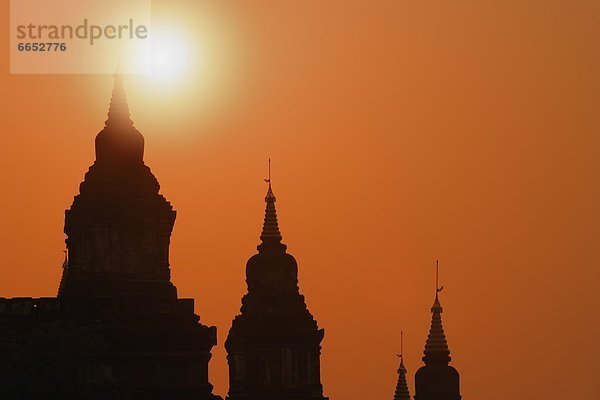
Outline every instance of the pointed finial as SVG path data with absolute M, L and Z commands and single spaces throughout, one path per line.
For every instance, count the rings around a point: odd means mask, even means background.
M 400 358 L 400 366 L 403 367 L 403 331 L 401 331 L 400 340 L 400 354 L 395 355 Z
M 268 162 L 268 178 L 263 180 L 268 183 L 268 187 L 267 198 L 272 197 L 274 198 L 274 195 L 272 191 L 271 180 L 271 160 L 269 157 Z
M 270 249 L 276 249 L 285 251 L 286 247 L 285 245 L 281 243 L 282 238 L 278 224 L 275 206 L 276 198 L 272 190 L 271 179 L 271 160 L 269 157 L 268 162 L 268 178 L 263 180 L 268 183 L 268 190 L 265 199 L 266 205 L 263 229 L 260 237 L 262 242 L 258 247 L 259 251 Z
M 130 118 L 130 114 L 123 83 L 121 68 L 121 58 L 117 57 L 117 64 L 113 75 L 114 83 L 112 95 L 108 113 L 108 118 L 105 122 L 105 126 L 133 126 L 133 122 Z
M 406 369 L 404 368 L 403 359 L 403 332 L 401 329 L 400 342 L 400 354 L 396 354 L 398 355 L 396 356 L 400 358 L 400 367 L 398 372 L 400 372 L 400 369 Z
M 436 277 L 435 286 L 436 294 L 436 298 L 438 297 L 438 293 L 442 291 L 443 290 L 443 286 L 439 286 L 439 260 L 436 260 Z
M 403 359 L 403 332 L 401 329 L 400 346 L 400 354 L 398 356 L 401 360 L 402 363 Z

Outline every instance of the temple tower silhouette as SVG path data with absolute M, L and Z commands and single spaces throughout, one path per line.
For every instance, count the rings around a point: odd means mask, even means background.
M 436 291 L 434 303 L 431 309 L 432 315 L 431 325 L 428 337 L 426 341 L 423 360 L 425 364 L 415 373 L 415 400 L 460 400 L 460 379 L 458 371 L 453 367 L 449 365 L 451 360 L 449 347 L 446 338 L 442 323 L 441 315 L 443 311 L 439 298 L 439 294 L 444 287 L 438 287 L 438 266 L 436 262 Z
M 275 205 L 276 200 L 269 177 L 264 222 L 258 252 L 249 259 L 246 266 L 246 279 L 248 292 L 242 299 L 241 314 L 235 317 L 225 344 L 229 367 L 230 385 L 228 400 L 324 400 L 320 374 L 320 344 L 324 336 L 324 330 L 320 329 L 307 307 L 298 287 L 298 269 L 296 261 L 292 255 L 286 252 L 286 245 L 281 243 L 282 237 L 279 229 Z
M 397 371 L 398 375 L 398 379 L 394 395 L 393 400 L 411 400 L 407 382 L 406 377 L 407 370 L 406 369 L 403 362 L 403 348 L 402 344 L 401 344 L 401 351 L 399 355 L 400 363 L 399 367 Z M 403 337 L 401 332 L 401 339 Z
M 130 399 L 213 399 L 212 386 L 207 379 L 211 348 L 216 344 L 216 328 L 202 325 L 194 311 L 194 299 L 178 299 L 176 288 L 170 280 L 169 245 L 176 214 L 171 205 L 159 192 L 159 184 L 149 167 L 144 164 L 144 138 L 131 121 L 121 75 L 117 73 L 114 78 L 114 85 L 107 120 L 95 140 L 96 160 L 87 173 L 70 209 L 66 211 L 64 229 L 68 254 L 63 270 L 58 296 L 62 315 L 72 316 L 79 323 L 92 323 L 100 329 L 109 349 L 102 362 L 108 370 L 104 373 L 124 387 Z

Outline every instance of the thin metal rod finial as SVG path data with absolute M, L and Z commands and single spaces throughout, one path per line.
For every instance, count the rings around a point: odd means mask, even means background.
M 268 178 L 266 179 L 264 179 L 264 181 L 270 184 L 271 182 L 271 160 L 269 157 L 268 162 Z
M 436 260 L 436 283 L 435 281 L 436 287 L 436 296 L 437 298 L 437 294 L 443 290 L 443 286 L 439 286 L 439 260 Z
M 403 331 L 401 331 L 401 342 L 400 357 L 402 360 L 403 356 Z

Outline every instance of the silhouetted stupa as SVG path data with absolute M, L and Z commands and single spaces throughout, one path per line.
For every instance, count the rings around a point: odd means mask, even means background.
M 264 222 L 258 253 L 248 260 L 246 268 L 246 280 L 249 292 L 242 299 L 241 314 L 235 317 L 225 345 L 228 355 L 230 382 L 228 400 L 324 400 L 320 378 L 320 353 L 324 330 L 320 329 L 307 307 L 298 287 L 298 268 L 295 258 L 286 252 L 286 245 L 281 243 L 282 237 L 279 230 L 275 206 L 276 200 L 269 181 Z
M 169 250 L 170 238 L 176 215 L 171 205 L 159 192 L 159 183 L 143 160 L 144 138 L 134 126 L 130 117 L 121 77 L 116 73 L 110 106 L 105 126 L 95 139 L 96 160 L 90 168 L 70 209 L 66 211 L 65 228 L 68 256 L 65 260 L 58 298 L 34 299 L 28 298 L 0 299 L 0 332 L 17 345 L 27 346 L 45 339 L 49 344 L 34 351 L 49 352 L 49 359 L 31 361 L 26 372 L 14 372 L 17 379 L 27 379 L 26 373 L 55 364 L 66 371 L 48 372 L 53 378 L 74 373 L 69 368 L 81 368 L 77 382 L 62 382 L 57 386 L 61 399 L 70 385 L 93 392 L 75 394 L 75 398 L 114 399 L 114 396 L 102 397 L 93 388 L 114 387 L 119 399 L 138 400 L 178 400 L 215 399 L 208 378 L 208 366 L 212 348 L 216 343 L 216 328 L 202 325 L 194 311 L 194 299 L 180 299 L 170 279 Z M 40 330 L 56 330 L 74 341 L 61 348 L 61 340 L 52 336 L 44 337 Z M 93 332 L 82 340 L 87 343 L 77 344 L 79 332 Z M 25 387 L 13 385 L 15 390 L 26 391 Z M 34 340 L 24 341 L 28 334 L 33 334 Z
M 398 379 L 394 396 L 393 400 L 411 400 L 411 399 L 406 379 L 406 375 L 407 371 L 404 365 L 403 360 L 403 351 L 401 345 L 401 352 L 398 356 L 400 359 L 400 363 L 399 367 L 397 371 L 398 375 Z
M 450 353 L 442 324 L 442 320 L 441 315 L 443 310 L 439 298 L 439 293 L 442 288 L 438 289 L 436 283 L 436 294 L 434 303 L 431 309 L 432 315 L 431 326 L 425 347 L 423 360 L 425 364 L 415 373 L 415 400 L 461 400 L 459 378 L 458 370 L 448 364 L 451 360 Z

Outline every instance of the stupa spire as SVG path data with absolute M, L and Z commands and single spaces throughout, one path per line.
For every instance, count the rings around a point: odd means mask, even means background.
M 443 309 L 439 300 L 439 293 L 443 290 L 443 286 L 439 286 L 439 261 L 436 261 L 436 277 L 435 298 L 434 303 L 431 309 L 432 315 L 431 325 L 428 337 L 425 346 L 423 361 L 424 361 L 426 365 L 433 364 L 447 364 L 451 361 L 450 352 L 443 328 L 441 315 L 443 311 Z
M 118 64 L 114 77 L 114 82 L 112 94 L 108 112 L 108 116 L 103 129 L 96 137 L 96 161 L 103 163 L 107 162 L 115 164 L 132 163 L 143 163 L 144 143 L 144 139 L 141 133 L 133 126 L 133 122 L 130 117 L 130 113 L 123 84 L 123 77 Z
M 328 400 L 323 395 L 323 389 L 320 379 L 320 366 L 321 342 L 324 336 L 324 330 L 320 328 L 307 307 L 304 296 L 300 292 L 298 282 L 298 265 L 293 255 L 286 252 L 286 246 L 281 243 L 282 237 L 279 229 L 275 207 L 275 196 L 273 192 L 269 163 L 268 187 L 265 199 L 266 207 L 258 252 L 248 259 L 245 270 L 248 291 L 242 298 L 241 313 L 235 317 L 225 343 L 229 368 L 230 384 L 227 400 Z
M 406 373 L 407 371 L 404 365 L 403 360 L 403 333 L 401 330 L 401 343 L 400 350 L 401 350 L 399 355 L 397 355 L 400 359 L 400 363 L 399 367 L 397 371 L 398 375 L 398 380 L 394 397 L 394 400 L 410 400 L 410 395 L 406 379 Z
M 272 189 L 271 176 L 271 161 L 269 158 L 268 165 L 268 178 L 264 181 L 268 183 L 268 188 L 265 200 L 266 204 L 264 222 L 260 238 L 262 243 L 257 247 L 259 251 L 272 250 L 281 250 L 285 251 L 286 247 L 285 245 L 281 243 L 282 237 L 279 229 L 275 205 L 276 199 Z
M 107 127 L 116 125 L 121 126 L 132 126 L 133 122 L 130 118 L 130 114 L 125 92 L 120 64 L 120 58 L 119 60 L 114 75 L 114 82 L 112 94 L 108 112 L 108 119 L 104 122 Z

